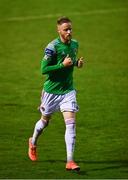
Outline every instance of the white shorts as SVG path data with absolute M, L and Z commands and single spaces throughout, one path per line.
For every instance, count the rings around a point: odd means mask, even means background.
M 46 92 L 42 91 L 41 101 L 40 110 L 43 116 L 44 115 L 49 115 L 55 112 L 55 111 L 59 111 L 60 110 L 62 112 L 66 111 L 71 112 L 76 112 L 78 111 L 78 107 L 76 99 L 76 92 L 77 91 L 73 90 L 72 91 L 66 94 L 62 95 L 51 94 Z

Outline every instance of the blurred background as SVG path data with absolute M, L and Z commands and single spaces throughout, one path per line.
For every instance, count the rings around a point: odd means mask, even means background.
M 61 1 L 57 0 L 0 0 L 0 163 L 0 178 L 5 179 L 97 179 L 128 178 L 128 135 L 127 131 L 128 123 L 128 0 L 104 0 L 100 1 L 94 0 L 82 0 L 78 1 L 70 0 Z M 40 137 L 38 150 L 39 160 L 37 163 L 33 163 L 27 158 L 28 138 L 32 134 L 34 125 L 41 116 L 37 109 L 40 103 L 40 97 L 45 77 L 41 75 L 40 67 L 40 63 L 43 56 L 45 46 L 58 36 L 56 29 L 56 20 L 61 16 L 67 16 L 73 21 L 73 38 L 77 39 L 79 43 L 79 50 L 78 57 L 82 55 L 85 59 L 85 65 L 83 69 L 76 69 L 74 75 L 74 83 L 77 90 L 77 98 L 80 110 L 77 114 L 77 134 L 75 154 L 75 159 L 81 167 L 80 173 L 65 172 L 66 152 L 65 153 L 64 133 L 65 129 L 63 120 L 60 113 L 55 113 L 49 126 L 42 136 Z

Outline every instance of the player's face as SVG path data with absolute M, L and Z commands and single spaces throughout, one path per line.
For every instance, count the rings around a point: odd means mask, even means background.
M 72 27 L 71 23 L 64 23 L 60 25 L 58 25 L 58 32 L 62 41 L 62 42 L 66 43 L 70 42 L 70 41 L 72 37 Z

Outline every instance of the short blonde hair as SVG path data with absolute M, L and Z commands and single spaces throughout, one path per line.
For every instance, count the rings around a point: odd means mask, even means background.
M 62 16 L 64 17 L 60 17 L 57 21 L 57 25 L 60 25 L 64 23 L 71 23 L 71 21 L 68 17 Z

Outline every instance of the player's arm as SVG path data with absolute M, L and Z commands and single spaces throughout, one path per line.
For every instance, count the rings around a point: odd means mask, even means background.
M 74 40 L 75 45 L 74 49 L 75 55 L 74 59 L 75 59 L 73 63 L 73 65 L 79 68 L 81 68 L 83 66 L 84 60 L 83 62 L 83 57 L 77 58 L 79 46 L 78 41 Z
M 56 52 L 53 44 L 49 44 L 45 50 L 45 54 L 41 62 L 41 70 L 42 74 L 49 74 L 51 72 L 56 71 L 64 67 L 63 63 L 59 63 L 59 64 L 52 65 L 52 60 L 53 62 L 56 54 Z
M 41 64 L 41 70 L 42 74 L 47 74 L 51 72 L 55 71 L 64 67 L 63 63 L 58 64 L 54 65 L 49 65 L 50 58 L 49 60 L 42 59 Z
M 49 60 L 44 59 L 42 60 L 41 65 L 41 70 L 42 74 L 47 74 L 51 72 L 56 71 L 60 69 L 69 67 L 73 65 L 71 58 L 68 56 L 66 56 L 63 62 L 55 65 L 49 65 L 50 63 L 48 62 L 52 61 L 52 58 L 47 59 Z
M 63 68 L 66 68 L 73 65 L 71 58 L 70 58 L 68 54 L 64 59 L 62 63 L 57 63 L 59 64 L 51 65 L 53 64 L 52 61 L 54 61 L 56 56 L 56 51 L 54 45 L 55 44 L 50 43 L 45 50 L 45 54 L 41 62 L 41 70 L 42 74 L 46 74 L 50 73 L 54 71 L 56 71 Z
M 79 45 L 77 41 L 77 48 L 75 49 L 76 51 L 76 58 L 74 59 L 76 59 L 74 63 L 74 67 L 75 66 L 79 68 L 83 67 L 84 62 L 84 58 L 83 57 L 77 58 L 78 51 Z

